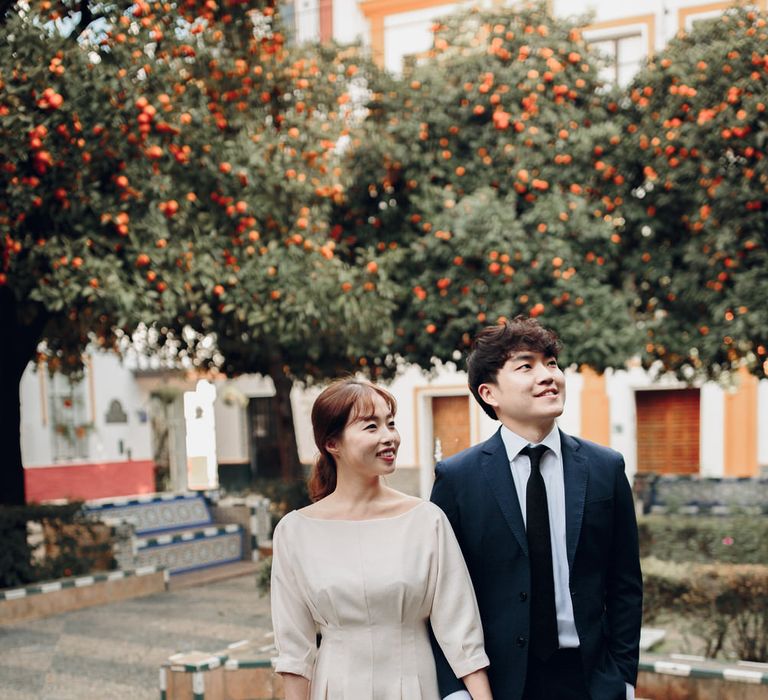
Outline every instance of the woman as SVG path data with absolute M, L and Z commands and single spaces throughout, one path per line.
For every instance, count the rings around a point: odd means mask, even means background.
M 286 515 L 276 527 L 273 539 L 272 613 L 277 649 L 276 671 L 284 675 L 286 700 L 440 700 L 428 631 L 428 620 L 455 674 L 462 679 L 474 700 L 491 700 L 481 623 L 471 582 L 455 536 L 443 512 L 432 504 L 388 488 L 380 478 L 393 472 L 400 439 L 394 423 L 395 401 L 391 394 L 376 385 L 350 378 L 334 382 L 319 395 L 312 408 L 313 432 L 319 453 L 310 481 L 311 505 Z M 318 630 L 322 636 L 319 650 L 315 639 Z

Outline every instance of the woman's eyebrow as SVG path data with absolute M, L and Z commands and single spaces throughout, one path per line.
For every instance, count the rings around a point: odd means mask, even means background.
M 359 415 L 354 418 L 354 421 L 364 422 L 368 421 L 375 420 L 376 417 L 375 414 L 370 414 L 368 415 Z
M 365 415 L 361 415 L 354 418 L 353 422 L 358 422 L 377 421 L 377 416 L 374 412 L 374 414 Z M 388 413 L 385 417 L 385 421 L 390 421 L 394 419 L 394 414 Z

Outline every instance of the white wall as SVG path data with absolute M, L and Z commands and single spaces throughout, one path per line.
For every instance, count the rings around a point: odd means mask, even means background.
M 395 74 L 402 71 L 403 56 L 425 52 L 432 47 L 434 38 L 431 28 L 435 18 L 452 12 L 457 9 L 457 4 L 447 3 L 444 5 L 387 16 L 384 21 L 384 67 Z
M 653 15 L 653 35 L 652 44 L 655 51 L 661 50 L 676 34 L 679 28 L 678 12 L 681 8 L 698 7 L 709 3 L 696 0 L 637 0 L 630 5 L 612 0 L 550 0 L 555 17 L 579 17 L 591 14 L 593 24 Z M 485 0 L 481 2 L 447 3 L 438 6 L 385 16 L 384 29 L 384 66 L 396 74 L 402 70 L 402 60 L 405 55 L 423 52 L 431 48 L 433 38 L 430 27 L 435 18 L 455 11 L 463 5 L 479 5 L 490 7 L 496 4 L 495 0 Z M 638 39 L 627 40 L 623 45 L 621 63 L 627 65 L 620 73 L 621 83 L 627 82 L 637 67 L 641 66 L 648 53 L 650 25 L 641 21 L 629 26 L 613 27 L 587 32 L 586 38 L 596 40 L 607 35 L 624 33 L 630 29 L 642 33 Z M 370 27 L 359 8 L 361 3 L 353 0 L 334 0 L 333 17 L 333 36 L 341 42 L 352 41 L 362 35 L 364 44 L 370 44 Z M 316 37 L 318 32 L 317 21 L 311 10 L 317 7 L 318 0 L 297 0 L 296 5 L 299 18 L 301 39 Z M 689 17 L 684 28 L 689 29 L 693 20 L 716 15 L 720 12 L 716 10 Z M 515 5 L 514 0 L 510 0 L 504 4 Z
M 148 418 L 150 394 L 161 386 L 174 387 L 180 391 L 194 389 L 194 379 L 181 374 L 135 374 L 113 354 L 97 353 L 91 356 L 85 381 L 86 416 L 95 423 L 89 442 L 90 453 L 87 462 L 126 460 L 129 449 L 133 460 L 152 459 L 151 428 Z M 418 469 L 423 494 L 427 493 L 432 477 L 433 455 L 431 413 L 431 397 L 442 395 L 466 395 L 469 407 L 470 439 L 473 444 L 489 438 L 498 428 L 498 422 L 487 417 L 468 391 L 466 374 L 447 366 L 432 374 L 425 374 L 415 367 L 407 367 L 388 387 L 398 401 L 397 424 L 403 438 L 398 462 L 401 469 Z M 673 388 L 684 386 L 668 378 L 653 384 L 648 374 L 638 366 L 625 370 L 606 372 L 606 388 L 610 403 L 610 446 L 624 454 L 628 476 L 632 477 L 637 469 L 635 393 L 638 389 Z M 248 375 L 229 380 L 223 378 L 215 381 L 218 395 L 215 405 L 217 456 L 220 463 L 247 463 L 250 459 L 250 439 L 247 408 L 239 405 L 228 405 L 221 399 L 230 384 L 245 398 L 274 395 L 274 385 L 268 377 Z M 30 364 L 20 384 L 22 416 L 22 455 L 26 467 L 53 465 L 51 421 L 47 404 L 50 381 L 46 373 L 38 374 Z M 716 382 L 701 384 L 701 427 L 700 440 L 701 472 L 703 476 L 718 477 L 724 474 L 724 391 Z M 295 387 L 292 393 L 298 451 L 302 462 L 311 463 L 316 453 L 310 422 L 311 405 L 323 386 L 305 388 Z M 581 421 L 581 396 L 583 377 L 570 368 L 566 372 L 566 408 L 558 423 L 565 432 L 579 436 Z M 768 467 L 768 378 L 758 384 L 758 463 Z M 119 400 L 127 416 L 127 424 L 108 424 L 105 419 L 111 399 Z
M 638 367 L 628 371 L 606 371 L 606 392 L 609 398 L 609 415 L 610 447 L 618 451 L 624 456 L 626 473 L 629 478 L 633 477 L 637 470 L 636 435 L 635 386 L 643 381 L 644 374 Z
M 370 27 L 368 22 L 359 7 L 360 3 L 356 0 L 333 0 L 333 31 L 334 39 L 341 43 L 352 43 L 360 41 L 365 45 L 370 45 Z
M 712 477 L 722 477 L 724 473 L 725 441 L 725 406 L 723 389 L 718 385 L 712 382 L 707 382 L 701 387 L 700 400 L 700 470 L 701 476 Z
M 88 459 L 69 460 L 78 463 L 100 461 L 109 462 L 127 460 L 129 456 L 134 460 L 152 459 L 151 432 L 149 418 L 149 396 L 136 381 L 130 370 L 123 366 L 116 355 L 109 353 L 93 353 L 89 358 L 83 383 L 84 413 L 87 421 L 94 424 L 88 436 Z M 25 371 L 20 385 L 21 403 L 21 436 L 22 458 L 25 467 L 54 465 L 53 438 L 49 403 L 51 382 L 46 369 L 35 371 L 35 366 L 30 363 Z M 127 418 L 127 423 L 107 423 L 106 416 L 113 399 L 118 399 Z
M 91 460 L 117 461 L 127 458 L 128 451 L 134 460 L 152 459 L 151 428 L 149 418 L 149 395 L 141 390 L 132 373 L 123 365 L 118 357 L 111 353 L 92 353 L 92 373 L 89 381 L 92 382 L 95 400 L 95 430 L 91 439 Z M 127 424 L 106 424 L 106 415 L 112 399 L 118 399 L 127 415 Z M 124 451 L 120 454 L 119 445 L 122 440 Z
M 757 429 L 758 435 L 758 463 L 763 469 L 764 473 L 768 476 L 768 379 L 762 379 L 758 385 L 758 425 Z
M 566 369 L 565 373 L 566 385 L 564 410 L 557 422 L 560 429 L 569 434 L 577 436 L 580 434 L 581 420 L 581 394 L 583 386 L 583 377 L 575 371 L 571 369 Z
M 35 365 L 30 363 L 23 374 L 20 386 L 21 418 L 21 440 L 22 460 L 25 466 L 32 466 L 48 464 L 52 463 L 52 437 L 49 417 L 47 421 L 47 426 L 43 425 L 48 413 L 46 404 L 45 387 L 48 379 L 45 375 L 46 370 L 42 369 L 39 373 L 35 371 Z
M 316 41 L 319 37 L 319 4 L 318 0 L 294 0 L 296 40 L 299 42 L 310 41 Z

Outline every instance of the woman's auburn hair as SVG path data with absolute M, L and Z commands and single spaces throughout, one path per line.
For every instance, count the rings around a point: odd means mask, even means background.
M 319 452 L 313 464 L 308 483 L 309 498 L 315 502 L 332 493 L 336 489 L 337 475 L 336 461 L 327 448 L 329 442 L 340 437 L 348 423 L 358 417 L 373 414 L 373 401 L 376 394 L 383 397 L 393 416 L 396 412 L 396 400 L 390 392 L 368 381 L 350 377 L 335 380 L 321 392 L 312 406 L 311 419 L 315 443 Z

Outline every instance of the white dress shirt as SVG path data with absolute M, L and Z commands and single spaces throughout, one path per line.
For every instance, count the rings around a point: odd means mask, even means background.
M 553 564 L 554 584 L 559 648 L 575 648 L 580 646 L 575 624 L 569 584 L 569 571 L 566 546 L 565 497 L 563 460 L 559 429 L 555 425 L 551 432 L 539 443 L 550 449 L 541 457 L 540 468 L 547 494 Z M 531 443 L 502 425 L 500 434 L 507 453 L 524 524 L 526 521 L 526 489 L 531 470 L 530 457 L 519 453 Z M 446 696 L 443 700 L 471 700 L 471 696 L 465 689 Z M 634 686 L 626 684 L 626 700 L 634 700 Z
M 559 648 L 574 648 L 580 646 L 575 624 L 569 584 L 569 571 L 566 547 L 565 492 L 560 435 L 558 429 L 555 427 L 539 444 L 550 448 L 543 454 L 540 464 L 540 470 L 546 487 L 551 541 Z M 530 443 L 502 425 L 501 434 L 508 456 L 524 524 L 527 524 L 526 501 L 526 489 L 531 470 L 530 457 L 519 453 Z

